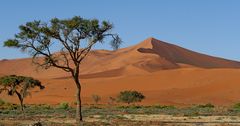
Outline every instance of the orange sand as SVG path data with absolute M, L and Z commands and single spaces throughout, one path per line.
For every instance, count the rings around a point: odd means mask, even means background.
M 103 103 L 107 103 L 110 96 L 116 96 L 121 90 L 137 90 L 142 92 L 146 97 L 142 104 L 164 104 L 183 105 L 207 103 L 212 103 L 218 105 L 229 105 L 240 101 L 240 68 L 240 62 L 209 56 L 191 51 L 180 47 L 157 40 L 153 38 L 149 38 L 139 44 L 131 47 L 121 49 L 117 51 L 98 50 L 92 51 L 83 63 L 80 70 L 81 72 L 82 93 L 83 103 L 93 103 L 91 99 L 92 94 L 97 94 L 101 96 Z M 75 86 L 69 74 L 61 70 L 53 68 L 54 69 L 44 70 L 40 69 L 36 71 L 35 66 L 31 64 L 31 59 L 18 59 L 14 60 L 0 61 L 0 75 L 6 75 L 13 74 L 31 76 L 41 80 L 46 87 L 44 91 L 33 90 L 32 97 L 28 97 L 25 102 L 28 103 L 39 103 L 56 104 L 65 101 L 73 103 L 75 99 Z M 16 98 L 4 95 L 0 95 L 0 98 L 10 101 L 16 102 Z

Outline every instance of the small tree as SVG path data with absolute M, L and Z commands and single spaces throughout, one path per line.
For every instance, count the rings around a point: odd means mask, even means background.
M 13 75 L 9 75 L 11 76 L 5 76 L 0 78 L 0 93 L 4 92 L 5 91 L 9 94 L 7 95 L 13 96 L 15 94 L 17 95 L 20 102 L 20 106 L 23 113 L 24 109 L 24 107 L 23 102 L 25 97 L 29 95 L 30 95 L 30 89 L 32 89 L 36 87 L 39 87 L 40 89 L 44 89 L 44 87 L 39 80 L 36 80 L 30 77 L 19 76 Z
M 95 104 L 99 104 L 98 103 L 101 99 L 102 98 L 98 95 L 94 95 L 96 94 L 92 95 L 92 99 L 94 100 Z
M 144 99 L 145 99 L 145 97 L 142 93 L 135 91 L 124 91 L 120 92 L 120 93 L 117 98 L 118 98 L 119 101 L 122 102 L 129 104 L 131 103 L 140 102 Z
M 58 68 L 70 73 L 74 82 L 76 86 L 76 100 L 77 104 L 76 109 L 76 120 L 78 124 L 82 120 L 81 105 L 82 105 L 81 96 L 81 89 L 82 91 L 79 75 L 80 77 L 80 65 L 95 44 L 99 43 L 103 43 L 105 39 L 110 37 L 110 44 L 114 50 L 118 49 L 122 41 L 117 34 L 112 34 L 111 32 L 113 25 L 106 21 L 99 22 L 97 19 L 84 19 L 78 16 L 68 19 L 62 19 L 54 18 L 49 22 L 35 21 L 26 23 L 26 24 L 19 27 L 20 31 L 15 37 L 4 42 L 4 46 L 9 47 L 13 47 L 18 48 L 25 52 L 28 52 L 32 57 L 32 61 L 37 65 L 47 69 L 54 67 Z M 59 53 L 53 53 L 57 51 Z

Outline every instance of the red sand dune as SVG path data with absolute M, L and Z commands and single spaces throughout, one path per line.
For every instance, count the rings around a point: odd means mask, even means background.
M 92 94 L 97 94 L 103 97 L 103 101 L 105 104 L 110 96 L 116 96 L 119 91 L 126 90 L 137 90 L 143 92 L 146 96 L 146 100 L 144 100 L 143 104 L 166 104 L 183 105 L 205 103 L 212 103 L 220 105 L 229 105 L 239 101 L 240 97 L 240 77 L 240 62 L 209 56 L 188 50 L 175 45 L 160 41 L 153 38 L 149 38 L 137 45 L 115 51 L 99 50 L 92 51 L 88 57 L 84 61 L 80 69 L 81 73 L 81 79 L 83 87 L 83 99 L 86 104 L 92 102 L 91 97 Z M 21 75 L 32 76 L 42 81 L 45 85 L 46 89 L 40 92 L 36 90 L 32 93 L 32 97 L 26 99 L 26 103 L 43 103 L 56 104 L 65 101 L 74 102 L 75 86 L 69 75 L 62 71 L 54 68 L 47 70 L 38 69 L 36 72 L 36 66 L 31 64 L 31 59 L 17 59 L 15 60 L 8 60 L 0 61 L 0 75 L 16 74 Z M 16 98 L 0 95 L 3 98 L 15 102 Z

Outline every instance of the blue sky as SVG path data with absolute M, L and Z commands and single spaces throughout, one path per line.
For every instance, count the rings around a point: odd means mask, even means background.
M 240 0 L 117 0 L 47 0 L 1 0 L 0 3 L 0 59 L 6 59 L 27 57 L 28 55 L 22 53 L 17 50 L 2 47 L 3 41 L 9 38 L 12 38 L 14 34 L 18 32 L 18 26 L 32 20 L 40 20 L 47 21 L 53 17 L 64 18 L 70 18 L 73 16 L 81 16 L 85 18 L 96 18 L 100 20 L 107 20 L 114 23 L 115 29 L 112 31 L 118 33 L 124 42 L 122 47 L 133 45 L 149 37 L 153 37 L 199 52 L 229 59 L 240 60 Z M 108 45 L 97 45 L 96 48 L 110 49 Z

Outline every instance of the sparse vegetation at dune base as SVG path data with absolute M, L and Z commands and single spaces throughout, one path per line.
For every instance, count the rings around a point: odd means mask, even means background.
M 225 107 L 215 106 L 211 104 L 194 105 L 187 107 L 180 107 L 160 105 L 143 106 L 141 105 L 129 105 L 117 104 L 113 105 L 103 104 L 84 104 L 83 107 L 84 122 L 82 123 L 85 125 L 150 125 L 169 125 L 173 124 L 184 125 L 196 125 L 200 124 L 205 125 L 222 125 L 226 124 L 231 125 L 238 125 L 240 118 L 240 113 L 239 104 L 236 104 L 230 107 Z M 25 114 L 21 113 L 20 106 L 15 104 L 9 103 L 1 99 L 0 102 L 0 125 L 28 125 L 38 123 L 45 126 L 52 125 L 63 126 L 70 125 L 75 125 L 75 110 L 74 103 L 61 102 L 57 105 L 49 105 L 45 104 L 33 105 L 25 105 Z

